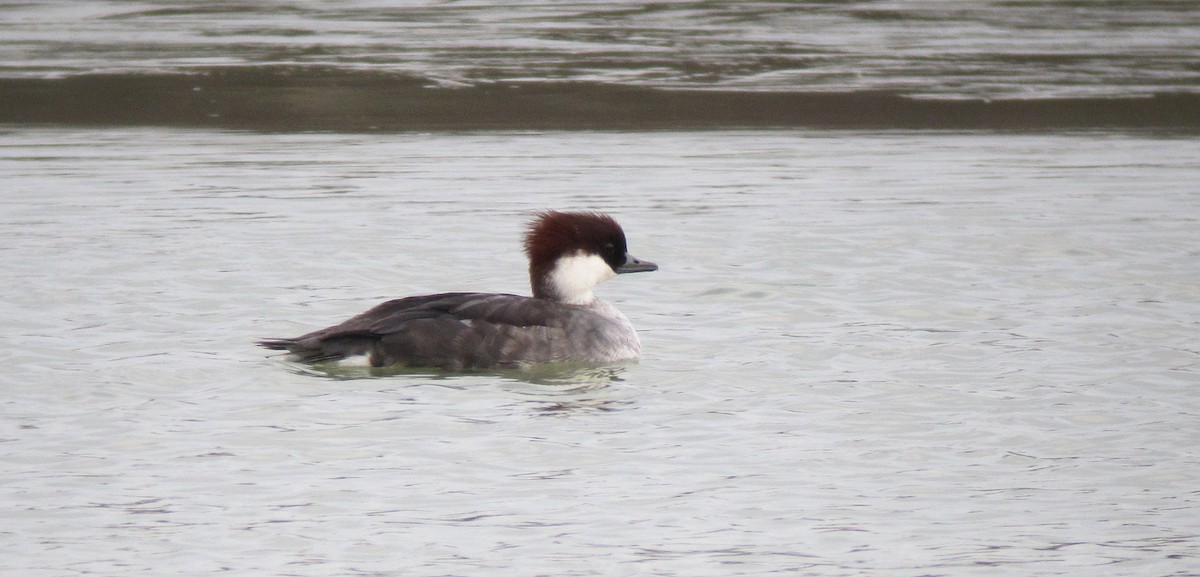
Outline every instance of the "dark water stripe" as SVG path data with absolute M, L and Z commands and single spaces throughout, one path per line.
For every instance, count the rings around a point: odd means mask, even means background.
M 214 69 L 190 74 L 94 74 L 55 79 L 0 79 L 0 123 L 112 126 L 145 125 L 267 130 L 380 131 L 486 129 L 683 129 L 771 127 L 1040 130 L 1094 128 L 1142 128 L 1193 131 L 1200 129 L 1200 93 L 1161 94 L 1150 97 L 1007 100 L 988 101 L 915 99 L 883 92 L 825 93 L 772 93 L 720 90 L 673 90 L 591 83 L 508 83 L 459 88 L 432 88 L 424 80 L 387 74 L 328 69 L 255 68 Z

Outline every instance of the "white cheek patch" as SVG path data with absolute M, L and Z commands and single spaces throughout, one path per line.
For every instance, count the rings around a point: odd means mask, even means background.
M 559 258 L 549 276 L 549 284 L 562 301 L 571 304 L 589 304 L 595 299 L 591 289 L 598 283 L 611 278 L 617 273 L 597 254 L 578 252 L 573 254 Z

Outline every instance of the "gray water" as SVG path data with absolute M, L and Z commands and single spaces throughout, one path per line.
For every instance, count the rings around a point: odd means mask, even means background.
M 71 575 L 985 575 L 1200 575 L 1200 369 L 1200 245 L 1196 139 L 1123 133 L 1019 134 L 885 131 L 517 132 L 362 135 L 24 127 L 0 131 L 0 392 L 0 574 L 40 577 Z M 619 278 L 599 288 L 640 328 L 645 351 L 641 363 L 594 372 L 542 375 L 328 373 L 295 366 L 252 345 L 255 338 L 295 334 L 340 320 L 386 298 L 446 289 L 526 292 L 519 234 L 534 209 L 603 209 L 624 223 L 633 253 L 661 264 L 658 273 Z
M 101 0 L 9 4 L 0 9 L 0 522 L 0 575 L 676 575 L 1200 575 L 1198 328 L 1200 324 L 1200 140 L 1199 12 L 1191 0 L 910 2 L 285 2 L 268 4 Z M 448 290 L 527 291 L 518 239 L 532 212 L 545 208 L 605 210 L 623 222 L 633 251 L 663 268 L 600 287 L 642 331 L 642 362 L 597 371 L 448 375 L 295 366 L 252 345 L 256 338 L 293 335 L 339 321 L 389 297 Z M 860 127 L 856 130 L 723 130 L 730 127 Z
M 1200 12 L 1194 0 L 953 0 L 810 2 L 691 1 L 475 2 L 346 0 L 337 2 L 185 3 L 160 0 L 93 0 L 86 2 L 12 2 L 0 9 L 0 124 L 124 127 L 135 126 L 334 132 L 460 130 L 605 130 L 770 128 L 1104 130 L 1145 129 L 1196 134 L 1200 127 Z
M 329 67 L 386 72 L 420 78 L 435 86 L 462 87 L 502 81 L 577 82 L 702 89 L 845 92 L 886 90 L 924 97 L 974 98 L 1117 97 L 1179 91 L 1200 92 L 1200 34 L 1200 11 L 1193 0 L 1003 0 L 940 0 L 816 2 L 683 1 L 475 2 L 347 0 L 338 1 L 184 3 L 160 0 L 91 0 L 87 2 L 9 3 L 0 13 L 0 77 L 55 77 L 89 73 L 190 71 L 235 66 Z

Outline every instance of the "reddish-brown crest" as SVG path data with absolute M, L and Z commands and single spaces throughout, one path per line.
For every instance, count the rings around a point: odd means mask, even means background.
M 525 239 L 525 250 L 530 262 L 530 274 L 536 297 L 540 287 L 536 286 L 539 279 L 544 277 L 558 257 L 570 252 L 579 251 L 593 252 L 603 257 L 614 269 L 624 263 L 627 247 L 624 232 L 616 221 L 607 215 L 591 212 L 575 212 L 541 211 L 531 224 Z

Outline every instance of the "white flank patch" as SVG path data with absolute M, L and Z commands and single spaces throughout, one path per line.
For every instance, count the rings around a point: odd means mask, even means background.
M 371 367 L 370 358 L 368 354 L 363 354 L 359 355 L 352 355 L 336 361 L 336 365 L 340 367 Z
M 589 304 L 595 299 L 592 289 L 598 283 L 613 277 L 616 273 L 598 254 L 577 252 L 558 259 L 549 276 L 549 285 L 554 293 L 560 297 L 562 301 L 571 304 Z

